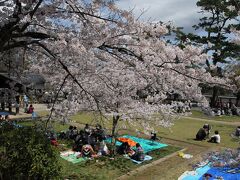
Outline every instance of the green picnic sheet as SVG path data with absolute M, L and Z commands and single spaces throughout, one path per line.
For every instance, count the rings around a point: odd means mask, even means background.
M 60 157 L 74 164 L 85 161 L 87 159 L 85 158 L 81 158 L 83 157 L 77 158 L 77 154 L 78 156 L 79 154 L 80 153 L 76 152 L 69 150 L 70 151 L 65 151 L 60 153 Z

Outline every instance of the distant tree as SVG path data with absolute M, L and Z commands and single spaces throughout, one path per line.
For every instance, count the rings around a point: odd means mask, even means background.
M 199 0 L 196 5 L 201 8 L 201 12 L 203 16 L 198 24 L 193 26 L 195 29 L 195 33 L 186 34 L 180 31 L 179 30 L 178 37 L 179 41 L 180 39 L 180 44 L 188 39 L 196 45 L 200 45 L 204 47 L 204 52 L 212 56 L 210 59 L 206 59 L 206 63 L 208 71 L 214 76 L 223 77 L 223 64 L 230 63 L 233 61 L 240 59 L 240 45 L 233 42 L 238 38 L 232 33 L 232 29 L 240 29 L 240 23 L 239 14 L 237 10 L 240 4 L 240 0 Z M 219 90 L 218 86 L 213 86 L 213 92 L 212 97 L 210 105 L 213 106 L 215 105 L 218 98 Z
M 237 89 L 234 94 L 235 94 L 237 98 L 236 99 L 236 106 L 240 106 L 240 63 L 237 63 L 229 65 L 225 68 L 225 73 L 227 73 L 230 80 L 231 80 L 231 84 L 233 84 L 236 88 Z

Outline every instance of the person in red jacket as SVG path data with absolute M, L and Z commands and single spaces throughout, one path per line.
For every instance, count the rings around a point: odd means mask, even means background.
M 34 108 L 32 104 L 29 106 L 29 108 L 27 112 L 28 114 L 32 114 L 34 112 Z

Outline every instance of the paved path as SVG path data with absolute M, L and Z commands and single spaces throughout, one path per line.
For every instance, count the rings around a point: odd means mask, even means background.
M 24 113 L 24 109 L 22 108 L 20 108 L 20 110 L 19 114 L 15 115 L 10 115 L 10 119 L 26 119 L 31 118 L 31 114 Z M 47 106 L 46 104 L 33 104 L 34 110 L 34 111 L 38 113 L 41 112 L 48 111 Z M 15 109 L 13 107 L 13 113 Z
M 239 122 L 230 122 L 226 121 L 214 120 L 209 119 L 197 118 L 193 117 L 183 116 L 182 118 L 195 120 L 202 121 L 207 121 L 216 123 L 221 124 L 229 125 L 238 126 L 240 125 L 240 116 L 239 118 Z

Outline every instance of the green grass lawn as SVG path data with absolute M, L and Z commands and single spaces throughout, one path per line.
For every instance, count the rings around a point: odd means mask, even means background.
M 229 135 L 234 132 L 236 127 L 231 125 L 223 125 L 216 122 L 203 121 L 199 121 L 192 119 L 188 119 L 183 117 L 175 122 L 175 125 L 169 129 L 161 127 L 155 127 L 156 130 L 158 130 L 158 135 L 162 137 L 183 141 L 196 144 L 201 144 L 211 146 L 217 146 L 230 147 L 234 148 L 238 147 L 238 142 Z M 215 130 L 219 131 L 221 138 L 221 142 L 219 145 L 207 143 L 206 141 L 199 142 L 193 140 L 196 134 L 200 127 L 202 127 L 204 123 L 209 123 L 213 128 L 211 131 L 211 136 Z M 83 112 L 71 117 L 72 122 L 80 123 L 79 128 L 84 127 L 84 124 L 88 123 L 93 125 L 96 124 L 96 121 L 99 121 L 99 117 L 89 112 Z M 221 121 L 240 122 L 239 117 L 231 116 L 215 117 L 211 118 L 206 116 L 206 119 L 210 119 L 217 120 Z M 58 123 L 54 122 L 53 126 L 56 131 L 68 130 L 69 125 L 62 125 Z M 193 111 L 192 117 L 204 118 L 205 116 L 199 111 Z M 135 130 L 128 125 L 128 130 L 124 131 L 124 133 L 128 133 L 132 135 L 136 135 Z M 110 120 L 106 122 L 104 127 L 110 129 L 112 121 Z M 31 122 L 22 122 L 23 125 L 31 124 Z
M 96 179 L 103 180 L 101 179 L 107 180 L 114 179 L 130 171 L 139 167 L 139 166 L 141 166 L 136 164 L 131 161 L 132 160 L 126 159 L 122 156 L 116 156 L 113 161 L 107 157 L 98 158 L 93 160 L 91 160 L 77 164 L 73 164 L 64 160 L 60 158 L 62 165 L 64 178 L 71 179 Z M 144 162 L 140 165 L 143 165 L 149 163 L 160 158 L 164 157 L 177 151 L 181 148 L 172 146 L 168 146 L 151 152 L 149 153 L 153 158 L 153 160 L 145 162 Z
M 155 127 L 156 130 L 158 130 L 158 136 L 165 138 L 168 138 L 198 145 L 202 145 L 212 147 L 222 147 L 235 148 L 239 147 L 239 140 L 234 139 L 229 135 L 234 131 L 236 127 L 231 125 L 223 125 L 217 122 L 201 121 L 196 120 L 192 119 L 188 119 L 183 117 L 175 122 L 175 125 L 168 129 L 161 127 Z M 78 164 L 73 164 L 67 161 L 60 158 L 60 161 L 62 165 L 64 178 L 73 179 L 113 179 L 122 175 L 140 166 L 135 164 L 128 160 L 124 159 L 123 157 L 117 156 L 115 160 L 111 160 L 108 158 L 101 158 L 85 162 Z M 219 131 L 221 138 L 221 144 L 214 144 L 203 141 L 199 142 L 194 140 L 196 134 L 198 130 L 202 127 L 204 123 L 208 123 L 212 126 L 211 135 L 213 134 L 215 130 Z M 83 112 L 71 117 L 71 120 L 76 123 L 80 123 L 78 127 L 81 128 L 87 123 L 93 125 L 99 122 L 99 117 L 90 113 Z M 150 154 L 155 160 L 177 151 L 181 148 L 179 148 L 171 145 L 167 147 L 151 153 Z M 56 122 L 53 122 L 53 127 L 57 132 L 68 129 L 69 125 L 62 125 Z M 235 122 L 239 120 L 234 117 L 219 117 L 209 118 L 209 117 L 205 119 L 210 119 Z M 129 128 L 121 133 L 124 134 L 136 135 L 135 131 L 129 126 L 127 127 Z M 193 111 L 192 117 L 204 118 L 203 114 L 197 111 Z M 111 120 L 105 123 L 105 128 L 111 128 Z M 21 124 L 26 125 L 32 125 L 32 122 L 21 122 Z M 72 146 L 67 142 L 59 142 L 66 144 L 69 149 Z
M 113 179 L 125 174 L 130 171 L 140 166 L 151 162 L 166 156 L 175 152 L 183 148 L 168 145 L 169 146 L 150 152 L 149 151 L 149 155 L 153 157 L 153 160 L 144 162 L 140 165 L 134 163 L 130 160 L 126 159 L 122 156 L 116 156 L 113 161 L 108 157 L 99 158 L 76 164 L 73 164 L 59 157 L 62 168 L 62 172 L 64 179 Z M 90 113 L 81 113 L 72 117 L 73 121 L 79 122 L 84 124 L 89 123 L 90 124 L 94 116 Z M 52 125 L 57 132 L 68 129 L 69 125 L 63 125 L 56 122 L 52 122 L 51 126 Z M 65 144 L 65 148 L 71 149 L 72 142 L 65 140 L 59 140 L 59 144 Z M 34 125 L 34 121 L 28 121 L 26 122 L 20 122 L 19 124 L 26 126 L 30 126 Z M 134 135 L 134 133 L 127 131 L 128 134 Z M 110 127 L 110 123 L 106 126 Z
M 199 121 L 192 119 L 188 119 L 183 117 L 175 122 L 175 125 L 168 129 L 161 127 L 155 127 L 156 130 L 158 130 L 158 135 L 162 137 L 183 141 L 195 144 L 198 144 L 210 146 L 220 146 L 234 148 L 238 147 L 239 145 L 236 139 L 234 139 L 229 135 L 234 132 L 236 128 L 236 126 L 228 125 L 223 125 L 216 122 L 203 121 Z M 221 143 L 219 144 L 214 144 L 208 143 L 205 141 L 200 142 L 194 140 L 195 136 L 197 132 L 206 122 L 212 126 L 211 134 L 209 135 L 213 135 L 215 130 L 218 130 L 220 134 L 221 138 Z M 231 122 L 239 122 L 240 124 L 240 120 L 239 117 L 233 116 L 214 117 L 212 118 L 206 116 L 207 118 L 203 118 L 206 117 L 199 111 L 193 111 L 192 117 L 196 117 L 205 119 L 210 120 L 210 119 L 215 120 Z M 91 113 L 80 113 L 77 115 L 72 117 L 72 120 L 79 123 L 83 124 L 88 123 L 93 123 L 92 119 L 95 118 Z M 129 126 L 128 127 L 128 131 L 124 131 L 124 133 L 128 133 L 132 135 L 136 134 L 134 130 L 136 129 L 134 129 Z M 111 121 L 105 123 L 105 127 L 107 128 L 111 128 Z
M 237 148 L 239 145 L 236 139 L 234 139 L 229 135 L 235 131 L 236 127 L 231 125 L 224 125 L 207 121 L 199 121 L 190 119 L 186 119 L 182 118 L 175 122 L 175 125 L 169 129 L 163 128 L 161 127 L 157 128 L 159 132 L 159 136 L 173 139 L 187 142 L 195 144 L 211 146 L 220 146 L 232 148 Z M 205 141 L 195 141 L 194 139 L 197 132 L 205 123 L 209 123 L 212 127 L 211 131 L 210 136 L 213 135 L 215 130 L 218 130 L 221 137 L 221 143 L 219 144 L 215 144 L 209 143 Z

